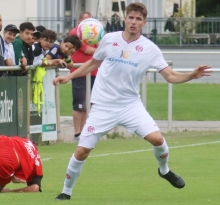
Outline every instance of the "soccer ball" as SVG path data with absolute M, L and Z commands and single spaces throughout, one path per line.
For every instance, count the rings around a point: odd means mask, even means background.
M 104 29 L 101 23 L 97 20 L 93 18 L 89 18 L 84 20 L 78 25 L 77 31 L 77 35 L 82 42 L 90 45 L 97 44 L 102 38 L 104 34 Z

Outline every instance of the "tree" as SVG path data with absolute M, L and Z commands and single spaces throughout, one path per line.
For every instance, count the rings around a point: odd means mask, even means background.
M 215 17 L 220 17 L 220 2 L 216 0 L 197 0 L 196 3 L 196 16 Z

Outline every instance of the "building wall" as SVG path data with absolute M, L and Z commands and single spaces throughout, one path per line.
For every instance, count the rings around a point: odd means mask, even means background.
M 27 21 L 28 17 L 37 17 L 38 13 L 37 12 L 38 7 L 37 2 L 37 0 L 1 0 L 0 3 L 1 13 L 3 20 L 3 28 L 8 24 L 14 24 L 17 26 L 21 25 L 19 24 L 26 21 Z

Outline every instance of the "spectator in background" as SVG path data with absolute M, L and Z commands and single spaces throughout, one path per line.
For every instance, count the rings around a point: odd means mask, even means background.
M 8 25 L 4 28 L 4 31 L 3 36 L 4 40 L 5 52 L 8 52 L 10 57 L 6 63 L 7 66 L 14 66 L 15 64 L 15 56 L 13 47 L 12 43 L 14 40 L 16 36 L 19 32 L 18 28 L 15 25 L 11 24 L 10 24 Z M 12 74 L 10 73 L 12 72 L 8 72 L 8 75 Z
M 5 48 L 5 44 L 3 39 L 1 35 L 0 36 L 0 66 L 11 65 L 11 62 L 9 50 Z M 0 71 L 0 77 L 5 76 L 9 75 L 8 74 L 7 71 Z M 2 17 L 0 14 L 0 32 L 2 29 Z
M 13 192 L 36 192 L 41 191 L 41 182 L 43 175 L 42 165 L 39 153 L 37 148 L 30 140 L 16 136 L 15 137 L 11 137 L 0 135 L 0 193 Z M 10 182 L 17 183 L 27 183 L 27 186 L 20 188 L 12 190 L 4 187 Z
M 0 66 L 5 66 L 4 55 L 5 50 L 4 46 L 4 42 L 2 37 L 0 34 Z M 2 18 L 0 14 L 0 32 L 2 29 Z M 4 71 L 0 71 L 0 77 L 1 77 L 6 74 L 5 73 Z
M 31 44 L 33 33 L 35 30 L 35 28 L 31 22 L 25 22 L 21 24 L 20 25 L 20 32 L 13 42 L 13 46 L 15 54 L 15 61 L 16 65 L 20 65 L 21 64 L 22 69 L 23 67 L 23 71 L 17 71 L 13 72 L 15 76 L 19 76 L 26 75 L 26 71 L 25 66 L 28 65 L 33 65 L 34 55 Z
M 56 39 L 56 34 L 54 31 L 50 30 L 46 30 L 44 31 L 43 31 L 39 40 L 39 42 L 38 42 L 33 45 L 34 47 L 34 60 L 33 65 L 36 66 L 40 66 L 55 65 L 62 64 L 65 66 L 66 66 L 66 62 L 61 59 L 48 60 L 47 61 L 45 57 L 49 50 L 52 46 L 54 43 Z
M 32 41 L 33 46 L 35 43 L 39 42 L 39 41 L 41 37 L 41 32 L 36 30 L 35 30 L 33 34 Z
M 4 42 L 2 37 L 0 34 L 0 66 L 5 66 L 4 55 L 5 50 L 4 46 Z M 0 14 L 0 32 L 2 29 L 2 18 Z M 0 72 L 0 77 L 2 77 L 3 76 L 5 72 L 1 71 Z
M 33 34 L 33 39 L 32 37 L 33 41 L 33 44 L 37 42 L 39 42 L 40 38 L 41 38 L 41 34 L 47 29 L 41 25 L 40 25 L 35 27 L 36 29 Z
M 50 48 L 48 53 L 46 54 L 46 58 L 47 60 L 58 59 L 63 59 L 66 63 L 66 67 L 70 69 L 73 67 L 73 63 L 71 59 L 70 54 L 74 53 L 77 50 L 81 47 L 81 42 L 77 36 L 75 35 L 73 36 L 69 36 L 65 38 L 60 42 L 54 43 L 51 48 Z
M 81 76 L 81 77 L 73 79 L 72 80 L 72 91 L 73 103 L 72 101 L 73 109 L 73 118 L 74 128 L 75 132 L 74 137 L 75 140 L 79 140 L 78 139 L 86 120 L 86 76 Z M 76 63 L 83 63 L 91 59 L 95 51 L 96 51 L 97 45 L 88 45 L 84 43 L 83 42 L 81 48 L 74 53 L 71 57 L 73 62 Z M 77 33 L 77 28 L 80 23 L 85 19 L 89 18 L 93 18 L 92 17 L 91 13 L 87 12 L 82 12 L 79 16 L 78 21 L 78 25 L 70 31 L 69 35 L 76 35 Z M 91 72 L 91 87 L 92 89 L 95 79 L 98 70 L 97 69 Z M 74 72 L 77 68 L 73 67 L 70 72 Z
M 38 31 L 42 33 L 43 33 L 44 30 L 45 32 L 46 28 L 44 26 L 40 25 L 35 27 L 37 31 Z

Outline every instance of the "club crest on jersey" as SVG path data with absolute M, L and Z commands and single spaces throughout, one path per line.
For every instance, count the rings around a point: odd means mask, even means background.
M 139 45 L 138 46 L 137 44 L 136 49 L 138 52 L 142 52 L 143 51 L 143 47 Z

